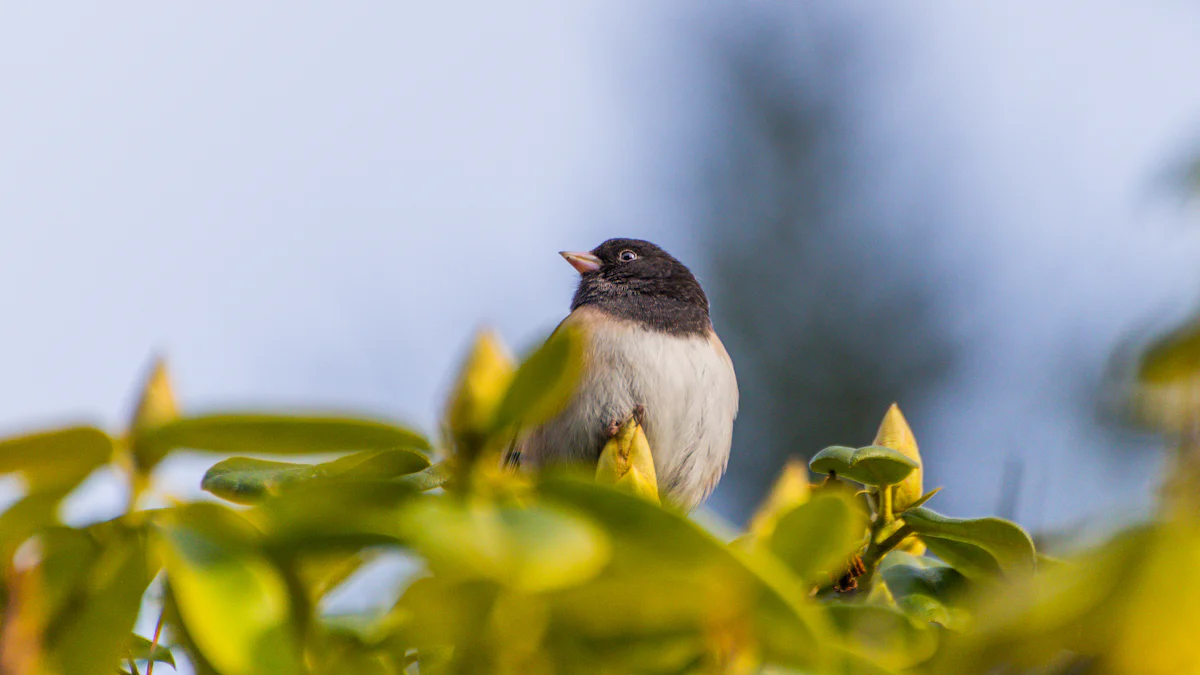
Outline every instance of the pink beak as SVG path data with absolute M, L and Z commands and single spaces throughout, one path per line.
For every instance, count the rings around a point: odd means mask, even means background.
M 583 252 L 570 252 L 564 251 L 559 254 L 581 274 L 598 270 L 601 265 L 600 259 L 591 253 Z

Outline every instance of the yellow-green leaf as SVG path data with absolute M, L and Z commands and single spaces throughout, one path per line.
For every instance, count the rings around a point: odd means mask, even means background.
M 164 357 L 158 357 L 154 361 L 147 376 L 138 402 L 130 419 L 129 431 L 134 434 L 162 425 L 179 417 L 179 408 L 172 388 Z
M 136 435 L 134 441 L 154 462 L 175 448 L 224 453 L 282 454 L 292 455 L 403 448 L 426 450 L 430 447 L 428 441 L 417 432 L 387 422 L 349 417 L 230 413 L 184 417 Z
M 561 589 L 554 594 L 554 625 L 597 639 L 606 637 L 616 639 L 669 631 L 703 636 L 715 626 L 724 626 L 737 637 L 735 646 L 753 649 L 771 662 L 822 672 L 829 655 L 825 648 L 827 627 L 821 615 L 804 601 L 806 592 L 781 564 L 770 557 L 746 554 L 720 543 L 682 515 L 626 493 L 591 482 L 552 478 L 539 486 L 544 496 L 593 517 L 613 541 L 613 560 L 597 578 L 581 586 Z
M 54 667 L 54 672 L 103 675 L 109 675 L 128 644 L 139 610 L 142 596 L 149 583 L 152 572 L 147 569 L 145 549 L 140 534 L 114 524 L 95 558 L 77 578 L 79 582 L 70 607 L 61 612 L 48 629 L 46 643 L 47 659 Z
M 0 473 L 21 472 L 29 483 L 31 491 L 50 490 L 68 490 L 76 485 L 95 469 L 107 463 L 111 458 L 113 450 L 113 441 L 109 435 L 95 427 L 79 426 L 25 435 L 0 441 Z
M 481 438 L 491 430 L 491 424 L 497 409 L 509 388 L 517 369 L 512 357 L 497 335 L 488 329 L 478 334 L 467 357 L 460 369 L 456 384 L 447 404 L 446 420 L 452 434 L 461 444 L 464 439 Z
M 451 472 L 447 462 L 443 461 L 434 464 L 420 471 L 397 478 L 395 482 L 412 487 L 415 491 L 422 492 L 443 486 L 450 480 Z
M 540 348 L 535 351 L 521 364 L 497 409 L 491 429 L 500 430 L 516 425 L 533 426 L 544 422 L 561 410 L 575 390 L 583 365 L 583 337 L 579 331 L 571 326 L 561 325 Z
M 765 500 L 750 520 L 748 530 L 751 536 L 759 540 L 765 540 L 771 535 L 779 518 L 807 501 L 811 494 L 809 471 L 802 461 L 795 459 L 789 459 Z
M 430 466 L 427 455 L 412 450 L 397 449 L 393 450 L 373 450 L 357 453 L 329 462 L 318 464 L 291 463 L 241 457 L 230 458 L 217 463 L 207 471 L 201 483 L 202 489 L 235 503 L 252 504 L 295 483 L 322 478 L 390 479 L 414 473 Z
M 768 549 L 787 565 L 797 577 L 809 584 L 830 576 L 836 579 L 845 569 L 850 559 L 861 547 L 865 540 L 867 520 L 866 514 L 859 504 L 843 494 L 833 493 L 819 495 L 781 516 L 768 542 Z
M 835 624 L 847 638 L 848 644 L 858 653 L 885 668 L 899 670 L 913 667 L 929 659 L 937 649 L 938 635 L 925 622 L 913 620 L 901 611 L 886 606 L 833 602 L 828 607 Z
M 916 463 L 916 468 L 896 486 L 893 507 L 894 511 L 898 512 L 910 507 L 923 495 L 923 480 L 920 453 L 913 433 L 897 404 L 893 403 L 885 414 L 872 445 L 890 448 L 899 452 Z
M 594 575 L 608 560 L 610 549 L 608 538 L 587 519 L 551 505 L 523 507 L 425 497 L 415 500 L 403 516 L 400 525 L 405 540 L 428 559 L 434 570 L 456 577 L 493 579 L 522 591 L 538 591 L 580 583 Z
M 173 668 L 177 667 L 174 658 L 170 649 L 160 643 L 155 643 L 151 640 L 136 634 L 130 637 L 130 642 L 126 655 L 134 660 L 169 664 Z
M 650 446 L 642 428 L 632 416 L 620 428 L 615 436 L 607 441 L 597 462 L 596 477 L 598 482 L 612 484 L 640 496 L 655 502 L 659 499 L 656 474 Z
M 300 671 L 299 650 L 287 586 L 281 574 L 254 545 L 253 528 L 240 516 L 225 508 L 210 504 L 193 504 L 178 508 L 163 521 L 158 529 L 158 550 L 164 562 L 171 593 L 188 634 L 206 660 L 224 675 L 292 674 Z
M 401 543 L 401 525 L 406 504 L 417 494 L 413 487 L 402 482 L 402 479 L 369 481 L 340 479 L 307 481 L 295 484 L 278 496 L 267 499 L 246 513 L 246 517 L 265 533 L 264 545 L 279 553 L 356 549 L 369 545 Z

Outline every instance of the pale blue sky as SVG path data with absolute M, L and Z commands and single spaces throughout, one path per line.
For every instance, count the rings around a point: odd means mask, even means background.
M 0 342 L 0 429 L 15 431 L 59 420 L 84 418 L 119 425 L 137 377 L 155 351 L 168 353 L 185 406 L 327 404 L 398 416 L 430 429 L 453 367 L 475 326 L 491 322 L 518 348 L 546 332 L 564 313 L 575 279 L 554 252 L 591 246 L 610 235 L 656 239 L 704 272 L 701 243 L 692 233 L 687 171 L 718 102 L 694 47 L 695 36 L 720 31 L 741 10 L 682 2 L 596 2 L 567 3 L 126 3 L 4 3 L 0 13 L 0 286 L 0 311 L 8 328 Z M 922 443 L 964 448 L 930 471 L 934 483 L 950 485 L 939 505 L 952 513 L 990 513 L 996 504 L 999 466 L 1013 447 L 1035 464 L 1032 488 L 1018 512 L 1048 523 L 1068 522 L 1105 506 L 1059 484 L 1074 481 L 1084 495 L 1115 480 L 1110 468 L 1086 461 L 1089 420 L 1056 413 L 1078 382 L 1058 382 L 1054 365 L 1070 359 L 1097 378 L 1115 341 L 1140 320 L 1181 312 L 1198 296 L 1200 241 L 1183 227 L 1189 217 L 1152 183 L 1167 161 L 1200 137 L 1200 7 L 1192 3 L 946 3 L 852 4 L 840 11 L 872 37 L 855 124 L 881 186 L 903 196 L 912 167 L 938 164 L 955 230 L 911 233 L 940 252 L 946 330 L 968 348 L 960 370 L 932 400 L 917 403 Z M 172 489 L 191 489 L 199 476 L 194 463 L 171 474 Z

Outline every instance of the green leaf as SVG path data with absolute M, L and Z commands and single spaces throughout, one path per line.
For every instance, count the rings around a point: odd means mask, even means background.
M 57 524 L 57 508 L 65 493 L 60 491 L 51 492 L 47 491 L 34 493 L 24 497 L 15 503 L 0 515 L 0 562 L 0 569 L 7 568 L 16 550 L 29 538 L 40 531 Z
M 497 409 L 493 420 L 492 429 L 498 431 L 514 425 L 537 425 L 549 419 L 563 408 L 574 391 L 581 373 L 583 354 L 583 338 L 579 331 L 568 326 L 560 326 L 540 348 L 521 364 Z
M 458 578 L 477 578 L 492 579 L 525 592 L 541 591 L 580 583 L 595 575 L 608 560 L 611 549 L 608 538 L 589 521 L 563 509 L 547 505 L 521 507 L 483 503 L 467 503 L 441 498 L 425 497 L 414 501 L 405 513 L 400 526 L 405 540 L 426 557 L 434 570 Z
M 141 459 L 151 465 L 172 450 L 181 448 L 221 453 L 244 453 L 293 455 L 405 448 L 429 450 L 429 442 L 417 432 L 385 422 L 347 417 L 294 416 L 267 414 L 213 414 L 178 419 L 148 430 L 136 436 L 134 445 L 150 456 Z
M 113 451 L 113 441 L 106 433 L 93 427 L 81 426 L 27 435 L 0 441 L 0 473 L 23 472 L 32 491 L 47 490 L 68 490 L 78 484 L 94 470 L 110 461 Z
M 998 518 L 961 519 L 944 516 L 923 507 L 907 510 L 902 516 L 903 521 L 913 529 L 930 550 L 969 578 L 986 576 L 999 572 L 1006 574 L 1017 573 L 1031 573 L 1036 565 L 1034 545 L 1028 534 L 1014 523 Z
M 865 485 L 878 486 L 894 485 L 902 481 L 920 466 L 918 462 L 893 449 L 881 446 L 868 446 L 856 449 L 843 446 L 830 446 L 817 453 L 810 461 L 809 466 L 814 473 L 827 474 L 835 472 L 839 476 Z
M 264 533 L 263 545 L 273 553 L 288 555 L 318 551 L 355 550 L 372 545 L 398 545 L 403 543 L 401 525 L 405 505 L 418 494 L 413 488 L 397 481 L 361 481 L 343 479 L 308 481 L 294 485 L 279 496 L 266 500 L 244 514 Z
M 444 485 L 451 477 L 451 470 L 447 463 L 443 461 L 432 465 L 420 471 L 395 479 L 395 482 L 408 486 L 419 492 L 427 491 Z
M 55 665 L 51 672 L 109 675 L 127 646 L 139 611 L 142 596 L 149 583 L 151 574 L 146 565 L 146 554 L 140 534 L 115 524 L 109 530 L 96 556 L 83 574 L 73 575 L 76 586 L 70 603 L 52 622 L 46 631 L 48 660 Z M 70 555 L 74 547 L 55 550 L 56 555 Z M 77 565 L 82 561 L 72 560 Z
M 718 624 L 737 628 L 757 641 L 767 661 L 821 672 L 829 657 L 825 646 L 828 635 L 824 616 L 807 599 L 807 591 L 774 557 L 746 554 L 720 543 L 685 516 L 614 488 L 576 480 L 553 479 L 542 482 L 540 489 L 547 498 L 583 512 L 595 520 L 613 541 L 613 558 L 602 574 L 584 585 L 557 590 L 552 597 L 554 614 L 550 625 L 593 640 L 610 639 L 620 641 L 642 635 L 672 633 L 704 636 Z
M 943 489 L 940 486 L 924 494 L 904 508 L 909 509 L 916 508 L 921 506 Z
M 914 621 L 901 611 L 886 606 L 832 602 L 827 607 L 836 625 L 847 638 L 852 649 L 887 669 L 900 670 L 911 668 L 929 659 L 936 652 L 939 637 L 927 624 Z
M 135 634 L 130 637 L 132 638 L 126 655 L 138 661 L 156 662 L 169 664 L 172 668 L 176 668 L 176 663 L 170 649 L 160 643 L 154 644 L 150 639 Z
M 335 551 L 318 552 L 302 556 L 297 560 L 294 568 L 301 585 L 307 593 L 309 605 L 314 606 L 327 594 L 348 579 L 365 564 L 374 559 L 378 552 L 373 550 L 359 551 Z
M 43 580 L 42 600 L 46 617 L 56 617 L 79 594 L 84 582 L 101 550 L 99 543 L 85 531 L 61 526 L 44 529 L 37 534 L 43 558 L 41 569 Z
M 920 620 L 938 623 L 947 628 L 955 630 L 964 630 L 969 624 L 969 614 L 958 606 L 967 592 L 968 582 L 962 574 L 950 566 L 925 557 L 895 551 L 886 556 L 879 572 L 900 607 L 911 616 Z
M 201 483 L 202 489 L 235 503 L 252 504 L 271 494 L 278 494 L 280 490 L 294 483 L 321 478 L 351 477 L 369 479 L 388 479 L 413 473 L 429 467 L 429 460 L 425 455 L 411 450 L 369 450 L 317 465 L 237 457 L 221 461 L 207 471 Z
M 841 493 L 818 495 L 780 517 L 768 542 L 768 549 L 782 560 L 801 580 L 810 584 L 819 581 L 824 573 L 837 578 L 843 572 L 850 558 L 860 549 L 865 537 L 866 515 L 861 507 L 850 498 Z
M 165 565 L 169 587 L 188 635 L 205 659 L 224 675 L 285 674 L 300 672 L 300 661 L 296 629 L 292 622 L 292 608 L 287 586 L 281 574 L 254 545 L 255 530 L 244 518 L 226 508 L 213 504 L 190 504 L 173 510 L 157 528 L 159 552 Z

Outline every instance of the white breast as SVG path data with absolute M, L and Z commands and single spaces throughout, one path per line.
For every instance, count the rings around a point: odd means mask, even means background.
M 644 406 L 647 437 L 653 454 L 660 489 L 670 501 L 691 510 L 711 492 L 726 467 L 738 404 L 738 391 L 732 363 L 717 336 L 675 336 L 645 329 L 632 322 L 615 320 L 577 310 L 568 321 L 583 323 L 588 340 L 584 376 L 573 399 L 558 417 L 531 434 L 521 446 L 521 463 L 536 466 L 560 461 L 595 462 L 611 421 L 627 418 L 638 404 Z

